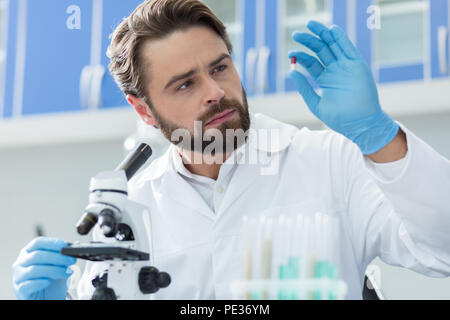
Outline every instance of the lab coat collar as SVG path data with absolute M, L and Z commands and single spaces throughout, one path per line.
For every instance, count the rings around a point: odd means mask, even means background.
M 249 132 L 249 136 L 246 144 L 255 150 L 269 154 L 277 153 L 287 148 L 291 143 L 295 134 L 299 130 L 296 127 L 286 124 L 262 114 L 256 114 L 250 113 L 251 126 Z M 172 144 L 171 144 L 163 156 L 153 161 L 149 167 L 138 177 L 138 183 L 158 179 L 168 170 L 169 166 L 176 171 L 173 158 L 176 147 Z M 243 150 L 243 146 L 237 150 Z
M 251 128 L 249 136 L 249 146 L 259 151 L 270 153 L 277 153 L 287 148 L 291 143 L 298 129 L 297 127 L 278 121 L 263 114 L 256 114 L 250 113 L 251 124 Z

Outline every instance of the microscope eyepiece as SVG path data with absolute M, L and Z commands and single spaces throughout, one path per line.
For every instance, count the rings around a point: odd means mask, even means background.
M 148 160 L 152 154 L 152 150 L 150 146 L 144 143 L 143 143 L 128 155 L 116 169 L 115 171 L 124 170 L 128 181 L 134 176 L 134 175 L 144 164 Z

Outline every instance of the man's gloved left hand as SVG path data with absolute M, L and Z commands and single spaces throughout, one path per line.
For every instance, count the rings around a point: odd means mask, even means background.
M 44 237 L 39 237 L 34 239 L 26 246 L 21 251 L 17 259 L 12 266 L 13 282 L 13 286 L 17 299 L 22 300 L 63 300 L 66 298 L 67 286 L 67 281 L 73 271 L 68 267 L 76 263 L 76 259 L 71 257 L 65 256 L 60 253 L 62 248 L 66 247 L 67 243 L 59 239 Z
M 301 51 L 290 51 L 289 58 L 296 57 L 298 63 L 305 67 L 322 91 L 322 97 L 317 94 L 303 74 L 297 71 L 291 71 L 290 75 L 312 113 L 331 129 L 345 136 L 358 145 L 364 155 L 373 154 L 391 142 L 400 128 L 380 107 L 376 85 L 370 70 L 362 57 L 343 30 L 334 25 L 330 29 L 315 21 L 310 21 L 307 26 L 315 36 L 308 33 L 293 33 L 293 39 L 314 51 L 320 60 Z

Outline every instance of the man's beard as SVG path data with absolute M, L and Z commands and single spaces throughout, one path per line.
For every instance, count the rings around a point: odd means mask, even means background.
M 246 142 L 250 125 L 250 118 L 246 93 L 242 87 L 243 106 L 238 100 L 224 98 L 217 104 L 208 107 L 208 111 L 196 120 L 194 133 L 164 118 L 152 108 L 152 113 L 159 127 L 165 138 L 175 145 L 185 150 L 190 151 L 205 153 L 206 149 L 211 149 L 207 152 L 210 156 L 219 153 L 230 153 L 238 148 Z M 234 110 L 237 115 L 236 119 L 230 119 L 210 129 L 205 129 L 206 124 L 212 117 L 227 110 Z M 216 147 L 212 149 L 207 147 L 214 144 Z M 222 137 L 216 142 L 215 140 L 218 135 Z

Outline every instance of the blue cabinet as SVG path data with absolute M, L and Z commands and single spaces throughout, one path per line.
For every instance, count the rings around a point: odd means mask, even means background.
M 9 23 L 8 34 L 8 58 L 4 95 L 5 107 L 3 111 L 4 116 L 23 115 L 64 111 L 121 107 L 127 105 L 125 98 L 108 71 L 109 60 L 105 54 L 114 28 L 140 4 L 142 0 L 73 0 L 43 0 L 39 1 L 19 0 L 10 2 L 9 11 L 16 21 Z M 341 4 L 346 4 L 347 0 L 229 0 L 204 0 L 226 25 L 233 45 L 233 59 L 241 77 L 242 82 L 249 96 L 257 94 L 275 93 L 293 90 L 293 86 L 287 76 L 289 65 L 287 57 L 288 50 L 300 47 L 290 38 L 293 30 L 304 30 L 307 19 L 315 19 L 328 24 L 334 21 L 346 21 L 347 10 Z M 81 16 L 81 29 L 70 29 L 65 26 L 70 16 L 67 9 L 71 6 L 79 7 Z M 25 29 L 25 43 L 22 42 L 20 27 Z
M 13 93 L 14 89 L 15 53 L 16 41 L 15 36 L 17 28 L 16 20 L 18 13 L 18 1 L 1 1 L 1 18 L 0 23 L 2 44 L 1 45 L 3 53 L 3 61 L 0 67 L 0 118 L 3 117 L 8 118 L 12 116 Z
M 269 29 L 278 30 L 277 35 L 269 36 L 267 42 L 274 51 L 278 51 L 273 64 L 270 68 L 272 69 L 270 76 L 276 79 L 276 83 L 272 81 L 271 85 L 268 91 L 270 93 L 295 91 L 295 87 L 288 75 L 290 64 L 288 57 L 288 52 L 292 50 L 302 50 L 309 54 L 314 55 L 314 53 L 304 46 L 296 42 L 292 38 L 293 31 L 304 32 L 309 32 L 306 26 L 309 20 L 315 20 L 328 25 L 333 24 L 336 18 L 334 12 L 345 13 L 345 9 L 343 5 L 347 1 L 318 0 L 308 1 L 288 0 L 278 1 L 274 0 L 270 2 L 277 3 L 277 11 L 276 15 L 272 14 L 276 22 L 275 27 Z M 310 76 L 306 70 L 299 66 L 299 70 L 310 80 Z M 275 40 L 276 36 L 280 38 Z
M 78 90 L 81 70 L 90 63 L 90 53 L 88 49 L 91 42 L 92 0 L 41 0 L 39 1 L 24 1 L 26 8 L 25 15 L 19 15 L 20 19 L 17 23 L 17 28 L 20 28 L 16 38 L 16 69 L 15 76 L 20 78 L 15 81 L 16 100 L 13 104 L 13 115 L 21 115 L 39 114 L 53 112 L 80 110 L 81 108 Z M 21 19 L 25 17 L 25 22 Z
M 429 57 L 427 45 L 427 25 L 430 13 L 428 1 L 424 0 L 405 1 L 385 0 L 374 1 L 366 0 L 357 1 L 356 14 L 359 18 L 356 25 L 357 35 L 357 45 L 371 67 L 378 82 L 382 83 L 424 79 L 429 65 Z
M 0 90 L 1 111 L 3 117 L 8 117 L 55 112 L 114 108 L 128 106 L 125 98 L 108 71 L 109 58 L 105 55 L 110 42 L 110 35 L 125 16 L 126 18 L 143 0 L 72 0 L 0 0 L 8 4 L 8 26 L 3 34 L 7 33 L 7 61 L 3 73 L 0 68 L 0 82 L 4 78 L 3 92 Z M 204 0 L 226 25 L 234 47 L 233 58 L 242 79 L 249 78 L 246 55 L 249 49 L 255 47 L 255 39 L 256 4 L 260 0 L 232 0 L 225 2 L 221 0 Z M 67 24 L 71 21 L 74 8 L 78 10 L 80 20 L 78 28 L 68 28 Z M 244 86 L 249 83 L 243 79 Z
M 262 94 L 281 93 L 295 90 L 293 83 L 287 76 L 289 65 L 286 53 L 290 50 L 302 50 L 313 55 L 307 48 L 292 41 L 291 37 L 292 31 L 307 31 L 306 22 L 312 19 L 319 21 L 327 25 L 336 24 L 345 30 L 356 45 L 371 68 L 377 82 L 384 83 L 449 77 L 449 21 L 450 9 L 449 0 L 281 0 L 264 0 L 257 2 L 256 12 L 264 15 L 265 23 L 256 26 L 256 39 L 264 39 L 262 46 L 266 48 L 266 52 L 262 51 L 263 58 L 258 58 L 256 64 L 255 90 L 251 93 Z M 309 74 L 300 67 L 306 76 Z
M 262 40 L 257 39 L 257 27 L 258 25 L 257 20 L 258 16 L 257 9 L 258 0 L 245 0 L 244 5 L 244 28 L 243 53 L 243 59 L 242 82 L 247 94 L 251 96 L 255 92 L 256 62 L 258 57 L 257 42 Z
M 288 50 L 308 50 L 291 39 L 292 31 L 306 31 L 306 21 L 313 19 L 328 25 L 337 24 L 347 32 L 371 67 L 376 80 L 381 83 L 416 80 L 445 78 L 449 76 L 449 0 L 222 0 L 203 0 L 226 25 L 234 48 L 233 58 L 248 95 L 277 94 L 296 90 L 288 76 L 289 66 L 287 55 Z M 127 106 L 124 96 L 109 73 L 106 52 L 114 28 L 140 4 L 142 0 L 0 0 L 0 116 L 4 117 L 90 109 L 104 109 Z
M 430 52 L 431 66 L 431 78 L 441 78 L 449 76 L 449 68 L 450 64 L 449 55 L 449 37 L 450 15 L 450 1 L 446 0 L 432 0 L 430 3 L 430 44 L 431 48 Z
M 90 32 L 92 0 L 61 0 L 57 1 L 49 0 L 31 1 L 23 0 L 11 1 L 3 1 L 6 8 L 6 26 L 3 30 L 6 41 L 6 62 L 1 79 L 0 101 L 2 105 L 2 114 L 4 118 L 19 116 L 81 109 L 78 90 L 74 89 L 79 87 L 81 69 L 89 63 L 89 58 Z
M 307 48 L 295 42 L 291 36 L 294 31 L 308 32 L 306 25 L 309 20 L 316 20 L 328 25 L 335 23 L 339 25 L 345 30 L 347 29 L 347 0 L 260 0 L 254 4 L 256 13 L 255 22 L 255 53 L 247 52 L 247 70 L 252 70 L 254 74 L 253 85 L 248 85 L 250 89 L 249 95 L 273 94 L 294 91 L 294 85 L 288 76 L 289 68 L 288 51 L 293 50 L 303 50 L 313 55 Z M 247 83 L 253 79 L 246 77 Z M 307 71 L 299 67 L 307 75 Z
M 123 18 L 129 15 L 142 1 L 138 0 L 104 0 L 0 0 L 0 27 L 0 42 L 5 41 L 4 50 L 0 43 L 0 112 L 3 118 L 68 111 L 78 111 L 127 105 L 122 93 L 108 72 L 109 60 L 106 55 L 110 35 Z M 1 61 L 3 50 L 6 60 L 2 65 Z
M 449 60 L 448 55 L 448 41 L 449 11 L 448 0 L 358 0 L 355 14 L 359 19 L 356 24 L 357 45 L 371 67 L 376 79 L 380 83 L 400 82 L 414 80 L 418 81 L 436 78 L 448 77 Z

